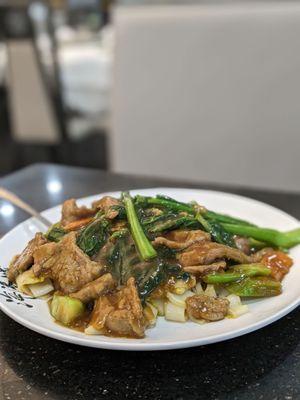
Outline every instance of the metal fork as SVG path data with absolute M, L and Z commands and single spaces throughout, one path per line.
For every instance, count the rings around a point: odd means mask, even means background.
M 37 219 L 41 222 L 47 227 L 50 227 L 52 224 L 49 220 L 44 217 L 36 210 L 13 193 L 9 191 L 2 187 L 0 187 L 0 198 L 6 200 L 29 214 Z

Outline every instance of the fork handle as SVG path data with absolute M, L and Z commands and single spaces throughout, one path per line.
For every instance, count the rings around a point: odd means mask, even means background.
M 36 210 L 13 193 L 7 190 L 2 187 L 0 187 L 0 198 L 1 198 L 8 201 L 19 208 L 41 221 L 45 226 L 49 227 L 53 224 L 52 223 L 44 217 Z

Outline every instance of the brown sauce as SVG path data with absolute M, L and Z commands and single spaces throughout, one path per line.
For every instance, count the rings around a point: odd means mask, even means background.
M 71 325 L 68 327 L 70 328 L 77 331 L 82 332 L 86 329 L 89 324 L 91 313 L 90 311 L 87 311 L 80 317 L 73 321 Z
M 283 279 L 284 275 L 288 273 L 290 268 L 293 264 L 293 260 L 288 255 L 281 251 L 277 251 L 273 250 L 269 252 L 263 256 L 262 260 L 261 258 L 261 263 L 265 265 L 271 269 L 271 276 L 275 279 L 279 281 Z

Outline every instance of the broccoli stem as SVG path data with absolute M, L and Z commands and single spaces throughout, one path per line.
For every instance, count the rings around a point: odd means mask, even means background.
M 221 224 L 215 221 L 209 221 L 204 218 L 200 212 L 198 212 L 195 217 L 195 218 L 201 225 L 204 229 L 206 231 L 210 234 L 214 241 L 218 242 L 219 243 L 227 245 L 231 247 L 235 247 L 235 244 L 232 235 L 225 230 Z
M 171 218 L 164 221 L 160 222 L 157 223 L 152 226 L 147 227 L 147 231 L 151 234 L 155 234 L 163 232 L 167 230 L 172 230 L 180 227 L 183 228 L 188 228 L 198 223 L 195 219 L 188 216 L 184 216 L 182 217 L 171 217 Z
M 282 232 L 272 229 L 255 227 L 251 226 L 242 225 L 226 224 L 222 224 L 225 230 L 233 234 L 249 237 L 251 237 L 257 240 L 265 242 L 276 247 L 290 248 L 300 243 L 300 228 L 286 232 Z
M 136 196 L 134 200 L 136 205 L 143 207 L 151 206 L 155 206 L 174 212 L 185 212 L 194 216 L 201 225 L 206 231 L 210 232 L 213 238 L 216 242 L 223 243 L 233 247 L 232 234 L 248 237 L 274 246 L 288 249 L 300 243 L 300 228 L 289 232 L 281 232 L 272 229 L 260 228 L 244 220 L 241 220 L 227 215 L 221 214 L 208 210 L 199 210 L 196 205 L 180 202 L 165 196 L 158 195 L 155 197 Z
M 140 223 L 138 219 L 134 205 L 131 197 L 128 192 L 122 192 L 122 199 L 124 204 L 129 225 L 131 233 L 138 251 L 142 259 L 146 261 L 153 258 L 157 256 L 157 253 L 151 243 L 146 236 Z
M 240 225 L 255 226 L 255 225 L 247 221 L 232 217 L 228 215 L 217 213 L 213 211 L 207 210 L 204 213 L 203 211 L 203 216 L 207 219 L 216 221 L 220 223 L 224 223 Z
M 265 247 L 267 247 L 267 244 L 264 242 L 259 241 L 253 238 L 249 237 L 248 240 L 250 248 L 254 250 L 255 251 L 259 250 Z
M 135 203 L 142 206 L 146 206 L 150 205 L 153 206 L 162 207 L 169 210 L 179 212 L 186 212 L 190 214 L 194 214 L 194 207 L 191 205 L 181 202 L 175 200 L 166 196 L 158 195 L 155 197 L 148 197 L 137 195 L 135 198 Z
M 195 217 L 197 221 L 201 224 L 204 229 L 211 234 L 213 234 L 213 231 L 211 225 L 201 214 L 202 213 L 197 213 Z
M 261 264 L 241 264 L 230 268 L 228 272 L 214 273 L 203 276 L 203 281 L 209 284 L 221 284 L 235 282 L 242 280 L 246 277 L 261 276 L 269 276 L 271 273 L 271 269 Z
M 190 214 L 194 214 L 198 211 L 197 207 L 197 203 L 191 204 L 180 202 L 167 196 L 159 195 L 155 197 L 146 197 L 138 195 L 135 198 L 135 203 L 144 206 L 150 205 L 165 208 L 171 211 L 180 212 L 186 212 Z M 217 213 L 213 211 L 203 209 L 201 212 L 204 218 L 215 222 L 224 223 L 243 225 L 256 226 L 247 221 L 232 217 L 228 215 Z
M 282 289 L 281 283 L 270 278 L 266 277 L 248 277 L 240 281 L 232 283 L 225 286 L 225 287 L 229 292 L 237 295 L 241 297 L 266 297 L 278 295 L 281 293 Z

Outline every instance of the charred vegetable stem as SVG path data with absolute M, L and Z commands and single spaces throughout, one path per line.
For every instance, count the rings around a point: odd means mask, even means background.
M 153 258 L 157 256 L 157 254 L 154 248 L 151 243 L 146 236 L 140 223 L 138 219 L 132 199 L 128 192 L 122 192 L 122 198 L 125 208 L 130 229 L 132 236 L 142 259 L 146 261 Z

